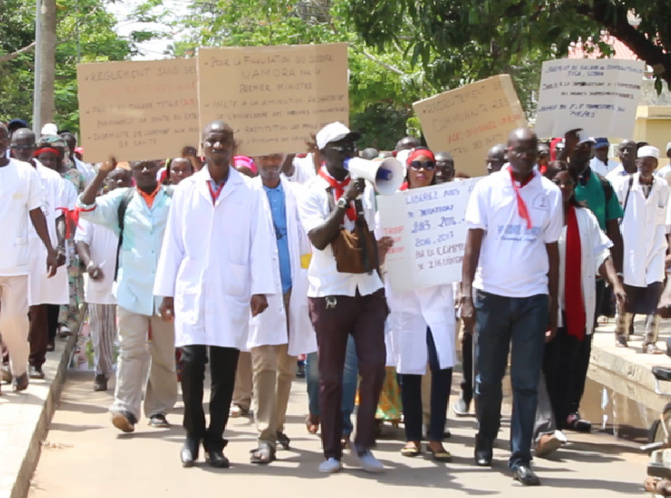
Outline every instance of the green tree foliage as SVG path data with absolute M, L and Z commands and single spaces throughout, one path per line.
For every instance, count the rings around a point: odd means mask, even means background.
M 361 146 L 373 145 L 385 149 L 392 149 L 397 140 L 406 133 L 406 120 L 411 112 L 411 105 L 414 100 L 435 93 L 435 89 L 425 81 L 423 68 L 411 65 L 401 50 L 378 51 L 374 47 L 366 48 L 360 37 L 353 33 L 346 17 L 346 3 L 342 0 L 292 1 L 288 0 L 195 0 L 186 15 L 174 20 L 174 31 L 185 34 L 183 39 L 172 46 L 170 52 L 174 56 L 192 56 L 198 46 L 257 46 L 349 42 L 350 94 L 350 119 L 352 127 L 365 131 Z
M 504 72 L 512 75 L 523 103 L 528 108 L 531 101 L 529 83 L 538 83 L 538 67 L 543 60 L 566 56 L 570 44 L 581 39 L 605 55 L 610 55 L 611 49 L 601 41 L 601 35 L 606 31 L 621 40 L 654 69 L 661 87 L 661 81 L 671 82 L 671 12 L 668 2 L 645 0 L 482 0 L 475 2 L 468 0 L 347 0 L 349 18 L 356 32 L 370 45 L 382 50 L 392 47 L 407 47 L 412 62 L 421 64 L 430 82 L 436 86 L 449 88 Z M 637 29 L 627 19 L 636 16 L 641 19 Z
M 99 62 L 127 59 L 133 52 L 131 41 L 120 38 L 114 31 L 116 20 L 106 9 L 104 0 L 58 0 L 57 5 L 59 22 L 57 28 L 58 44 L 56 54 L 56 83 L 55 87 L 56 119 L 59 128 L 77 132 L 79 125 L 76 74 L 76 63 L 81 62 Z M 22 0 L 4 0 L 0 14 L 0 31 L 3 35 L 0 39 L 0 87 L 2 91 L 0 98 L 0 120 L 5 121 L 17 117 L 30 121 L 32 114 L 34 71 L 34 51 L 30 49 L 35 39 L 35 3 Z

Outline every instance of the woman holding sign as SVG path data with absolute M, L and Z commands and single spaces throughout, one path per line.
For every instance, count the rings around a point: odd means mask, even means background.
M 455 329 L 456 325 L 452 285 L 447 284 L 405 292 L 394 292 L 388 284 L 386 291 L 391 312 L 388 319 L 400 382 L 407 444 L 401 451 L 404 456 L 413 457 L 421 454 L 422 426 L 422 411 L 421 380 L 429 363 L 432 374 L 430 407 L 429 442 L 427 450 L 436 461 L 446 462 L 451 460 L 451 455 L 443 446 L 446 412 L 452 379 L 452 368 L 455 362 Z M 421 188 L 435 184 L 436 161 L 433 153 L 427 149 L 418 148 L 411 152 L 407 160 L 407 181 L 409 189 Z

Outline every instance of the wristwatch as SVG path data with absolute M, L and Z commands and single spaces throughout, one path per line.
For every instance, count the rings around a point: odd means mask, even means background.
M 340 197 L 335 205 L 339 208 L 343 209 L 347 209 L 349 203 L 348 202 L 345 197 Z

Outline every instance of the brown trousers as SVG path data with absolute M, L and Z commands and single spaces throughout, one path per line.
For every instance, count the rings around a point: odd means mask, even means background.
M 386 356 L 384 338 L 384 324 L 388 311 L 384 291 L 382 288 L 371 295 L 350 297 L 346 296 L 331 296 L 324 298 L 309 298 L 311 320 L 317 335 L 319 360 L 320 394 L 319 399 L 321 416 L 323 449 L 325 458 L 341 459 L 342 453 L 341 441 L 342 429 L 341 401 L 342 397 L 342 380 L 348 335 L 352 335 L 355 343 L 360 375 L 359 396 L 360 402 L 358 411 L 355 444 L 358 451 L 364 451 L 372 447 L 375 441 L 375 413 L 385 376 L 385 366 Z

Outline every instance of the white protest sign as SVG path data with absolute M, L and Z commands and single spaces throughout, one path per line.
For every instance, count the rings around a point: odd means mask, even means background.
M 200 48 L 198 54 L 200 121 L 202 127 L 215 120 L 224 120 L 234 129 L 238 153 L 251 156 L 274 153 L 293 153 L 305 151 L 307 141 L 326 124 L 337 120 L 347 124 L 349 119 L 348 44 L 337 44 L 252 47 Z
M 516 128 L 527 126 L 526 119 L 509 75 L 504 74 L 489 78 L 413 103 L 413 107 L 421 123 L 428 145 L 434 152 L 445 151 L 450 152 L 454 158 L 456 171 L 476 178 L 486 173 L 486 156 L 489 149 L 499 143 L 507 143 L 509 132 Z
M 446 183 L 419 189 L 413 189 L 398 193 L 392 196 L 377 196 L 382 235 L 393 237 L 394 245 L 386 256 L 387 275 L 394 291 L 401 292 L 461 281 L 462 264 L 467 230 L 465 219 L 465 213 L 470 194 L 480 177 L 463 181 Z
M 563 137 L 567 131 L 580 128 L 588 135 L 610 137 L 633 138 L 636 112 L 640 97 L 645 63 L 641 61 L 606 59 L 592 60 L 562 59 L 543 62 L 542 74 L 535 129 L 538 136 L 543 138 Z
M 134 61 L 78 64 L 77 73 L 80 116 L 81 143 L 85 150 L 85 159 L 89 162 L 102 162 L 108 160 L 110 155 L 125 161 L 157 159 L 178 156 L 184 146 L 198 147 L 200 140 L 198 114 L 196 61 L 192 59 L 173 59 L 156 61 Z

